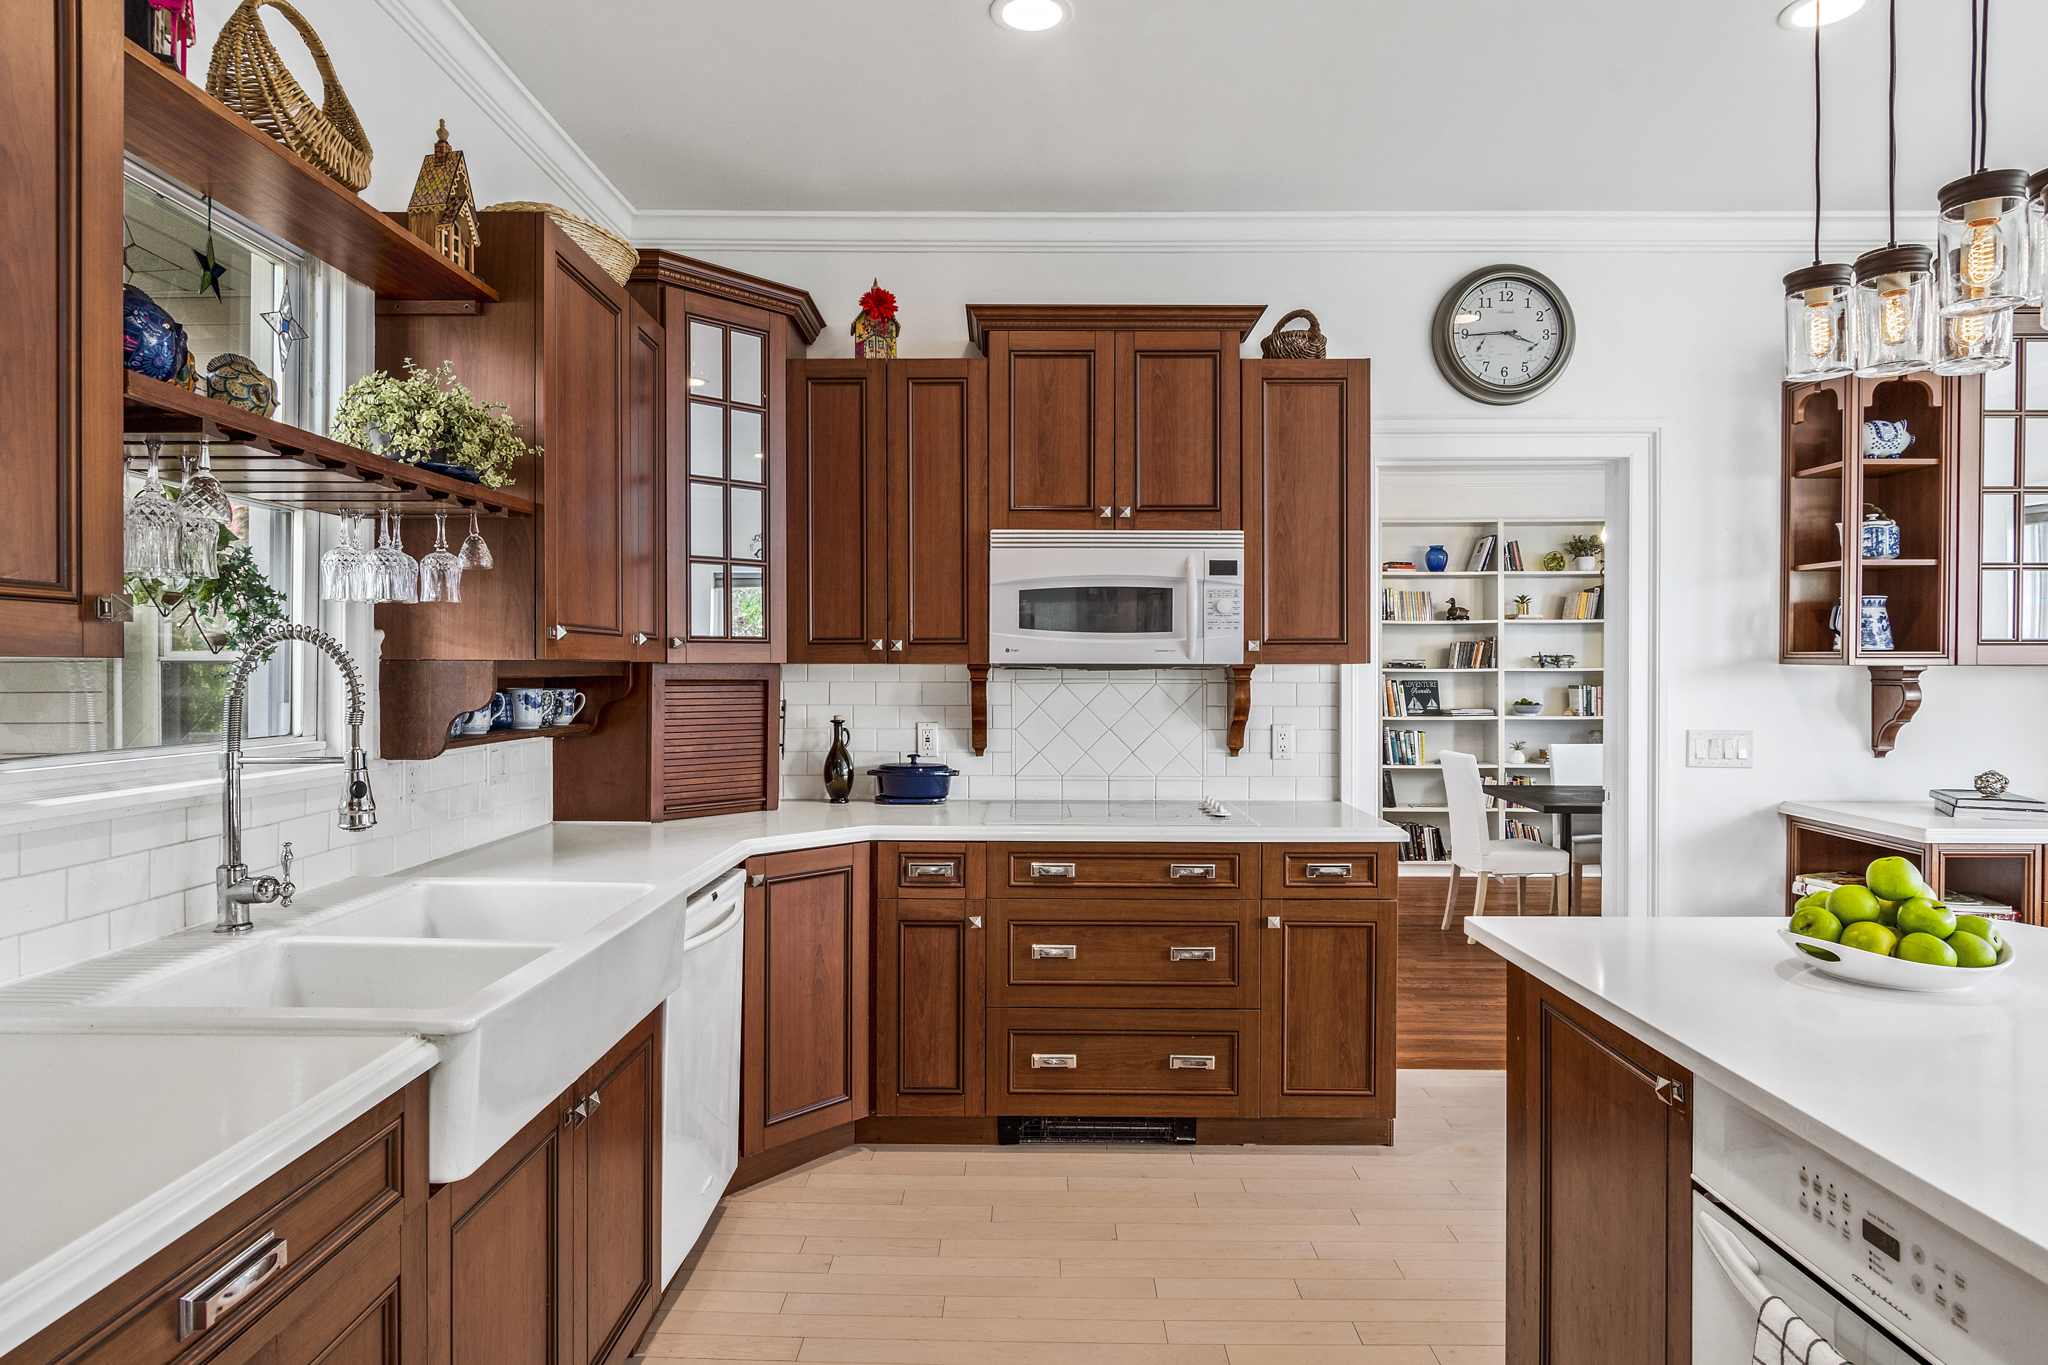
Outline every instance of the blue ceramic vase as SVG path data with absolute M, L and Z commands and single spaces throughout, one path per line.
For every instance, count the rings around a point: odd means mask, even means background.
M 1427 551 L 1425 561 L 1427 569 L 1432 572 L 1442 572 L 1447 568 L 1448 560 L 1448 553 L 1442 545 L 1432 545 Z

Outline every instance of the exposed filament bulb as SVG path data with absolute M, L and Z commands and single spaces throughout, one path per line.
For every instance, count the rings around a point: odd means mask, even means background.
M 1997 277 L 1999 262 L 1999 247 L 1996 229 L 1996 219 L 1971 222 L 1969 240 L 1961 252 L 1961 274 L 1967 284 L 1980 289 L 1990 285 Z
M 1959 353 L 1966 354 L 1974 353 L 1984 340 L 1986 329 L 1986 317 L 1982 314 L 1970 314 L 1954 318 L 1951 323 L 1954 347 Z
M 1908 291 L 1901 290 L 1883 292 L 1880 320 L 1880 330 L 1883 342 L 1888 346 L 1898 346 L 1905 343 L 1909 335 L 1910 310 L 1908 304 Z
M 1808 342 L 1810 353 L 1817 358 L 1825 358 L 1832 352 L 1834 345 L 1834 328 L 1828 305 L 1808 306 Z

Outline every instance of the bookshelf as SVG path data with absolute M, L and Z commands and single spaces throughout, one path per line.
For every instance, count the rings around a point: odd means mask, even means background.
M 1388 519 L 1380 522 L 1380 561 L 1409 559 L 1420 565 L 1430 545 L 1443 545 L 1450 558 L 1445 572 L 1388 570 L 1380 571 L 1374 606 L 1384 613 L 1383 592 L 1430 592 L 1433 620 L 1378 620 L 1376 707 L 1378 711 L 1375 796 L 1381 817 L 1397 825 L 1436 825 L 1448 846 L 1448 811 L 1437 754 L 1448 748 L 1474 754 L 1487 782 L 1525 774 L 1538 783 L 1547 779 L 1548 763 L 1513 761 L 1513 746 L 1520 741 L 1532 755 L 1555 743 L 1602 743 L 1605 718 L 1565 714 L 1565 688 L 1583 685 L 1604 686 L 1604 620 L 1563 619 L 1562 613 L 1580 591 L 1606 586 L 1604 572 L 1505 570 L 1505 545 L 1516 541 L 1528 566 L 1575 534 L 1599 534 L 1599 519 L 1532 519 Z M 1435 680 L 1443 715 L 1388 715 L 1387 681 Z M 1444 664 L 1459 643 L 1489 639 L 1497 644 L 1489 667 L 1453 668 Z M 1554 843 L 1556 818 L 1531 811 L 1496 808 L 1488 812 L 1491 837 L 1503 837 L 1503 822 L 1510 817 L 1536 825 Z M 1425 760 L 1422 764 L 1389 762 L 1387 735 L 1401 730 L 1419 733 Z M 1495 536 L 1492 560 L 1484 571 L 1466 568 L 1475 542 Z M 1542 712 L 1528 716 L 1509 715 L 1509 705 L 1524 697 L 1542 704 Z M 1571 655 L 1572 668 L 1538 667 L 1537 655 Z M 1471 621 L 1441 619 L 1450 598 L 1472 613 Z M 1536 617 L 1514 618 L 1514 598 L 1527 594 Z M 1457 718 L 1449 710 L 1484 708 L 1493 715 Z M 1401 659 L 1422 659 L 1421 668 L 1395 667 Z M 1420 871 L 1427 864 L 1408 863 L 1403 869 Z

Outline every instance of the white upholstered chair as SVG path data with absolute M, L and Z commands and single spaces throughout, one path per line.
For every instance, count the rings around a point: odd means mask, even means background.
M 1471 754 L 1444 750 L 1441 760 L 1449 810 L 1451 839 L 1449 887 L 1441 929 L 1452 929 L 1461 874 L 1469 870 L 1478 877 L 1472 915 L 1483 915 L 1490 877 L 1497 875 L 1517 878 L 1516 914 L 1526 911 L 1526 880 L 1533 874 L 1553 877 L 1552 907 L 1560 905 L 1561 879 L 1569 868 L 1565 853 L 1554 847 L 1528 840 L 1492 840 L 1477 761 Z
M 1604 744 L 1559 744 L 1550 746 L 1551 781 L 1557 785 L 1605 787 L 1604 766 Z M 1585 867 L 1602 862 L 1602 836 L 1599 831 L 1582 831 L 1575 820 L 1572 839 L 1570 908 L 1574 915 L 1583 913 Z

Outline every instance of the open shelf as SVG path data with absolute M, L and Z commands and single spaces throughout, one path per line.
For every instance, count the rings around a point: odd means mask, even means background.
M 1409 621 L 1383 620 L 1379 623 L 1384 627 L 1429 626 L 1465 626 L 1498 625 L 1500 621 L 1493 619 L 1475 619 L 1459 621 L 1439 620 L 1428 621 Z
M 155 169 L 331 265 L 388 299 L 485 302 L 499 298 L 490 285 L 437 254 L 424 242 L 229 109 L 194 83 L 127 41 L 124 56 L 124 132 L 127 149 Z
M 472 747 L 515 740 L 577 737 L 591 733 L 594 727 L 592 723 L 575 723 L 570 725 L 525 729 L 494 730 L 481 735 L 465 735 L 449 737 L 445 747 L 449 749 Z
M 421 469 L 190 392 L 177 386 L 126 370 L 124 426 L 131 446 L 147 435 L 159 435 L 172 447 L 195 447 L 200 436 L 210 438 L 212 471 L 230 493 L 277 504 L 326 512 L 365 512 L 412 503 L 426 510 L 471 510 L 495 516 L 532 516 L 533 500 L 508 490 L 495 490 Z
M 1891 559 L 1866 559 L 1861 561 L 1861 567 L 1866 571 L 1876 568 L 1901 567 L 1937 567 L 1940 561 L 1933 559 L 1917 559 L 1895 558 Z M 1794 572 L 1811 572 L 1839 570 L 1843 567 L 1843 560 L 1833 560 L 1817 563 L 1793 565 Z

